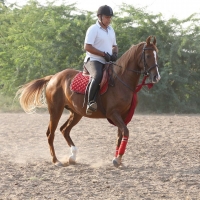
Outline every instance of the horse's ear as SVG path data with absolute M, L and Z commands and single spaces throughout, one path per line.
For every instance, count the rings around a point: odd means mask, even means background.
M 149 45 L 150 45 L 151 37 L 153 36 L 149 36 L 146 40 L 146 44 Z
M 146 41 L 147 45 L 153 44 L 156 45 L 156 37 L 154 36 L 149 36 Z
M 153 43 L 156 47 L 156 38 L 157 37 L 153 36 Z

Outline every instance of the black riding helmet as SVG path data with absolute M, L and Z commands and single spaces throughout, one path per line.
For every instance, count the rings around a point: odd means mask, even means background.
M 99 7 L 99 8 L 97 12 L 97 16 L 101 15 L 112 16 L 113 16 L 113 12 L 112 8 L 106 5 Z

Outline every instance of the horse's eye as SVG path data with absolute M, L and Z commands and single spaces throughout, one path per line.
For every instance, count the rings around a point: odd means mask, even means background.
M 148 59 L 152 56 L 149 55 L 147 55 L 146 58 Z

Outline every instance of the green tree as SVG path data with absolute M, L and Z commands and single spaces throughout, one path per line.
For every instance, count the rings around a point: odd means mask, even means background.
M 37 1 L 29 1 L 26 5 L 21 8 L 16 5 L 5 6 L 4 1 L 0 1 L 0 83 L 0 94 L 14 96 L 17 87 L 25 83 L 37 78 L 43 77 L 50 74 L 54 74 L 66 68 L 72 68 L 81 70 L 85 53 L 83 46 L 85 34 L 88 27 L 96 21 L 96 13 L 78 10 L 74 4 L 56 6 L 52 3 L 48 3 L 44 6 Z M 150 90 L 143 89 L 139 94 L 139 104 L 137 109 L 140 111 L 156 112 L 160 113 L 165 112 L 200 112 L 199 103 L 199 78 L 200 72 L 198 63 L 200 55 L 200 39 L 199 18 L 196 13 L 183 20 L 172 18 L 168 20 L 164 20 L 162 14 L 154 14 L 146 12 L 145 9 L 137 8 L 130 5 L 122 4 L 119 8 L 119 12 L 115 13 L 112 24 L 116 32 L 120 56 L 132 45 L 146 40 L 149 35 L 155 35 L 157 39 L 157 44 L 159 51 L 159 69 L 161 76 L 161 81 Z
M 46 6 L 41 6 L 37 1 L 30 1 L 29 3 L 20 9 L 16 8 L 12 10 L 10 8 L 6 14 L 10 13 L 9 18 L 9 22 L 4 22 L 9 24 L 5 26 L 8 30 L 6 35 L 1 38 L 1 42 L 6 41 L 8 45 L 3 53 L 6 54 L 9 52 L 9 58 L 5 59 L 6 63 L 2 63 L 5 69 L 5 74 L 1 74 L 2 81 L 5 85 L 4 89 L 11 92 L 15 91 L 18 86 L 33 79 L 35 79 L 50 74 L 54 74 L 66 68 L 72 68 L 81 69 L 84 55 L 83 45 L 84 37 L 87 28 L 93 21 L 89 12 L 78 11 L 73 4 L 68 5 L 54 6 L 51 3 Z M 9 83 L 5 83 L 5 79 L 9 81 Z

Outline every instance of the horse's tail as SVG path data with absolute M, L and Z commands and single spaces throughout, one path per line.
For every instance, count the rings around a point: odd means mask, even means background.
M 26 84 L 21 86 L 18 91 L 17 90 L 16 96 L 19 97 L 19 101 L 21 106 L 26 113 L 34 113 L 36 108 L 39 107 L 46 107 L 46 103 L 45 90 L 46 84 L 49 82 L 53 75 L 51 75 L 40 79 L 34 80 Z

